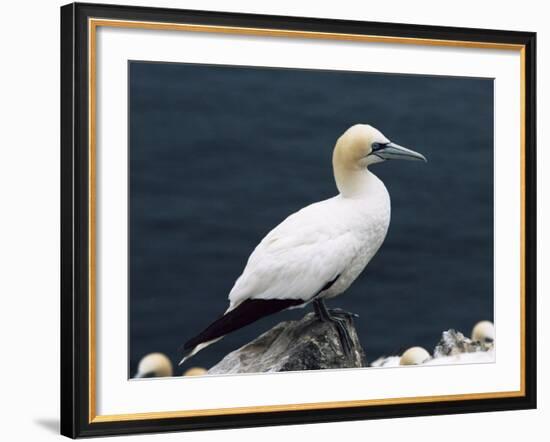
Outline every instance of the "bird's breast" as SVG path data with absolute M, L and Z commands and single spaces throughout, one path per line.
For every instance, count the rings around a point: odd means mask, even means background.
M 353 230 L 355 239 L 355 253 L 353 258 L 335 283 L 321 296 L 325 298 L 330 298 L 338 295 L 345 291 L 361 273 L 380 248 L 386 236 L 389 227 L 391 215 L 391 208 L 389 196 L 386 191 L 386 194 L 366 201 L 355 201 L 357 207 L 348 214 L 352 219 Z

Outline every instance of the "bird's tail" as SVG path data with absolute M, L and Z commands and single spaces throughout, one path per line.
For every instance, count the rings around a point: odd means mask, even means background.
M 247 299 L 234 308 L 227 311 L 198 335 L 186 342 L 183 346 L 184 357 L 179 364 L 180 365 L 206 347 L 220 340 L 227 334 L 243 327 L 261 318 L 293 306 L 303 304 L 304 300 L 288 299 Z
M 222 336 L 218 337 L 209 341 L 203 342 L 199 344 L 192 348 L 186 350 L 184 345 L 184 355 L 178 365 L 182 365 L 185 361 L 189 359 L 200 351 L 212 344 L 222 339 L 224 337 Z

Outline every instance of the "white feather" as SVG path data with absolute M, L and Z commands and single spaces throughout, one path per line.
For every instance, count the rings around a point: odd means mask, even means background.
M 252 253 L 242 274 L 238 279 L 229 295 L 230 311 L 246 299 L 299 299 L 308 302 L 328 283 L 338 277 L 336 283 L 329 289 L 322 293 L 322 297 L 332 297 L 344 291 L 365 267 L 382 243 L 386 234 L 390 218 L 390 202 L 388 194 L 382 182 L 368 171 L 362 171 L 363 177 L 369 181 L 368 190 L 357 198 L 345 198 L 340 195 L 308 206 L 291 215 L 269 233 L 260 243 Z

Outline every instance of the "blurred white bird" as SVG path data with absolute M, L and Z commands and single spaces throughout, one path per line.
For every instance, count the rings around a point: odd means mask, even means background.
M 192 367 L 188 369 L 183 373 L 183 376 L 201 376 L 206 375 L 208 371 L 205 368 L 201 367 Z
M 473 328 L 471 336 L 472 340 L 480 342 L 484 344 L 493 344 L 495 337 L 495 332 L 493 323 L 489 321 L 484 320 L 477 323 Z
M 345 326 L 346 317 L 351 314 L 338 309 L 328 309 L 324 303 L 325 299 L 342 294 L 360 274 L 384 241 L 390 221 L 390 197 L 382 181 L 368 170 L 368 166 L 391 159 L 426 160 L 423 155 L 391 142 L 378 130 L 368 125 L 359 124 L 351 127 L 338 139 L 333 152 L 333 171 L 339 195 L 310 205 L 289 216 L 263 239 L 252 253 L 241 276 L 236 281 L 229 295 L 229 307 L 224 314 L 198 335 L 185 343 L 183 347 L 185 355 L 180 364 L 207 346 L 217 341 L 227 334 L 270 314 L 289 308 L 304 306 L 312 302 L 319 320 L 335 323 L 344 350 L 347 354 L 351 348 L 351 339 Z
M 417 365 L 422 364 L 426 362 L 431 359 L 431 357 L 427 350 L 422 347 L 415 346 L 409 349 L 404 352 L 399 361 L 399 365 Z
M 169 358 L 165 355 L 161 353 L 150 353 L 141 359 L 139 363 L 137 372 L 134 378 L 168 377 L 173 375 L 173 371 L 172 364 Z

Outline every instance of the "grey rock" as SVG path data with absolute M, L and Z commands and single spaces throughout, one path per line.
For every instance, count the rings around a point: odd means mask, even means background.
M 353 341 L 353 348 L 350 356 L 346 357 L 342 349 L 339 336 L 334 325 L 328 322 L 320 322 L 313 313 L 308 313 L 302 319 L 295 321 L 288 321 L 280 323 L 251 342 L 227 355 L 217 364 L 208 370 L 208 374 L 257 373 L 364 367 L 368 366 L 365 355 L 351 318 L 347 319 L 347 327 Z
M 493 346 L 490 344 L 482 343 L 478 341 L 474 341 L 466 337 L 460 332 L 453 329 L 448 330 L 443 332 L 439 342 L 434 349 L 433 356 L 435 358 L 454 355 L 462 353 L 469 353 L 488 350 Z

